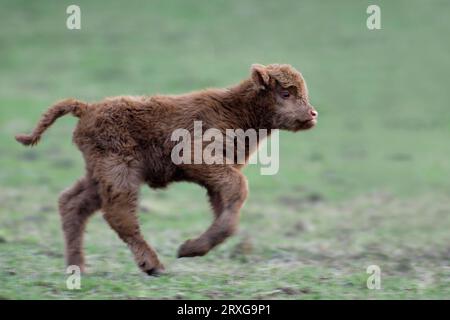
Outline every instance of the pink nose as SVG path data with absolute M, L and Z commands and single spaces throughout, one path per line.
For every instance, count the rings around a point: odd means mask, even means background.
M 318 116 L 318 112 L 314 110 L 311 110 L 310 113 L 314 118 Z

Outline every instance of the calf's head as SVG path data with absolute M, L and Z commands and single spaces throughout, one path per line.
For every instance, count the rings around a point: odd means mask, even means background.
M 273 64 L 266 66 L 258 64 L 254 64 L 251 68 L 252 79 L 255 85 L 259 95 L 263 98 L 264 112 L 270 119 L 270 124 L 272 129 L 280 129 L 292 131 L 306 130 L 315 126 L 317 122 L 318 113 L 309 102 L 308 92 L 306 83 L 300 72 L 291 66 L 284 64 Z

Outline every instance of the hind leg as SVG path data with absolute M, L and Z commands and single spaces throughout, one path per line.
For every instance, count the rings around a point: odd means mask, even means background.
M 109 161 L 104 167 L 109 168 L 108 173 L 102 174 L 100 184 L 100 190 L 102 201 L 102 210 L 104 213 L 104 218 L 110 226 L 128 246 L 133 254 L 136 263 L 142 271 L 150 275 L 158 275 L 164 270 L 164 266 L 160 262 L 155 251 L 144 239 L 141 233 L 136 212 L 138 204 L 138 196 L 140 184 L 139 174 L 138 170 L 127 164 L 114 161 Z
M 77 182 L 69 189 L 62 193 L 59 199 L 59 210 L 62 221 L 62 226 L 65 238 L 66 256 L 66 261 L 67 265 L 78 265 L 83 272 L 84 269 L 83 236 L 88 218 L 96 211 L 100 209 L 101 203 L 97 188 L 97 184 L 89 178 L 85 177 Z

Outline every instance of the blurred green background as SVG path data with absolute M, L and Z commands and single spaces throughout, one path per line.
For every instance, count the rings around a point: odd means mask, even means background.
M 203 299 L 395 299 L 450 299 L 450 116 L 449 1 L 286 1 L 180 1 L 75 1 L 81 8 L 81 31 L 66 29 L 66 9 L 73 1 L 0 1 L 0 299 L 198 298 Z M 148 278 L 135 267 L 131 254 L 98 214 L 90 222 L 86 238 L 88 274 L 82 277 L 82 290 L 67 290 L 63 254 L 63 243 L 56 203 L 59 193 L 84 173 L 80 154 L 70 141 L 76 119 L 64 117 L 48 131 L 39 147 L 27 150 L 14 141 L 14 134 L 31 130 L 45 109 L 61 98 L 74 97 L 91 101 L 122 94 L 181 93 L 202 88 L 230 86 L 249 76 L 250 64 L 290 63 L 302 72 L 308 83 L 311 101 L 321 114 L 316 129 L 299 134 L 281 133 L 280 170 L 276 176 L 261 176 L 256 165 L 245 169 L 251 193 L 243 210 L 239 234 L 203 258 L 176 260 L 175 255 L 179 244 L 205 230 L 211 219 L 204 190 L 192 184 L 177 184 L 162 192 L 142 188 L 140 217 L 144 234 L 160 255 L 169 273 L 161 278 Z M 382 30 L 369 31 L 366 26 L 368 4 L 378 4 L 381 8 Z M 374 264 L 381 267 L 381 290 L 366 289 L 367 267 Z

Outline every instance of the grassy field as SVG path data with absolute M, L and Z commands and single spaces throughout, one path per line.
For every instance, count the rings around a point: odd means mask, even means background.
M 76 1 L 82 11 L 82 30 L 70 31 L 65 28 L 67 1 L 0 1 L 0 299 L 98 299 L 103 298 L 136 299 L 144 298 L 193 299 L 450 299 L 450 108 L 449 1 L 221 1 Z M 276 176 L 261 176 L 257 165 L 246 168 L 251 193 L 243 210 L 239 234 L 203 258 L 175 259 L 176 251 L 181 242 L 202 232 L 212 219 L 203 189 L 191 184 L 177 184 L 162 192 L 142 188 L 140 219 L 145 236 L 156 248 L 169 272 L 164 277 L 150 278 L 138 271 L 128 250 L 98 214 L 90 222 L 86 238 L 88 269 L 79 291 L 67 290 L 63 254 L 63 243 L 56 203 L 59 192 L 72 184 L 83 172 L 82 158 L 70 141 L 75 119 L 69 117 L 59 120 L 36 149 L 25 149 L 14 141 L 13 134 L 29 131 L 46 108 L 60 98 L 75 97 L 91 101 L 118 94 L 179 93 L 206 87 L 229 86 L 248 76 L 251 63 L 289 63 L 301 70 L 308 82 L 312 102 L 320 113 L 319 126 L 308 133 L 281 133 L 280 170 Z M 366 7 L 373 3 L 381 5 L 383 30 L 369 31 L 366 27 Z M 381 290 L 369 290 L 366 286 L 368 265 L 381 267 Z

